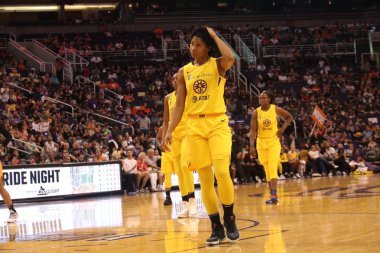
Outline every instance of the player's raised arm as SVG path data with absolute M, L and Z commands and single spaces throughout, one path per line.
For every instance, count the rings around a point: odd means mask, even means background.
M 231 49 L 225 42 L 221 40 L 213 29 L 209 27 L 207 27 L 207 31 L 208 31 L 211 37 L 215 42 L 222 56 L 217 59 L 218 67 L 218 71 L 221 76 L 225 76 L 225 72 L 229 70 L 232 66 L 235 60 L 235 58 Z

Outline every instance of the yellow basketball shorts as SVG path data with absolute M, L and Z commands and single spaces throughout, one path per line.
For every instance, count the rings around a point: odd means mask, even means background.
M 257 138 L 257 147 L 258 158 L 260 162 L 264 167 L 266 174 L 267 179 L 269 180 L 278 177 L 277 173 L 278 167 L 280 160 L 281 145 L 279 140 L 277 136 L 269 138 Z
M 229 121 L 227 115 L 223 114 L 215 117 L 204 117 L 200 118 L 190 117 L 187 120 L 186 129 L 187 145 L 189 157 L 188 158 L 192 167 L 200 169 L 211 165 L 213 160 L 225 158 L 227 155 L 230 159 L 232 143 L 232 138 L 230 129 L 228 123 Z
M 175 157 L 181 155 L 182 149 L 182 142 L 185 137 L 185 129 L 182 127 L 177 127 L 173 132 L 172 136 L 171 151 L 173 153 L 173 157 Z
M 188 137 L 187 138 L 186 134 L 182 141 L 181 146 L 181 166 L 184 167 L 188 168 L 188 170 L 193 171 L 197 170 L 195 169 L 197 168 L 193 166 L 190 161 L 189 147 L 190 145 Z
M 164 174 L 172 173 L 176 173 L 175 172 L 173 157 L 172 152 L 162 152 L 161 165 L 161 169 Z
M 180 129 L 176 129 L 173 133 L 172 144 L 171 144 L 173 156 L 173 158 L 174 158 L 181 155 L 180 160 L 181 167 L 186 167 L 190 170 L 193 171 L 196 169 L 190 165 L 189 156 L 189 144 L 184 127 Z
M 4 178 L 3 177 L 3 167 L 1 161 L 0 163 L 0 179 Z

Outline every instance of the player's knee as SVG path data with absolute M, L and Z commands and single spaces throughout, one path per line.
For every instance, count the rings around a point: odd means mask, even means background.
M 230 174 L 229 170 L 215 170 L 215 175 L 218 181 L 230 178 Z

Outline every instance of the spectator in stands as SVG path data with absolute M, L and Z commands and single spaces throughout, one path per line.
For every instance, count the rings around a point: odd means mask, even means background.
M 95 153 L 93 157 L 93 162 L 102 162 L 106 161 L 105 158 L 105 156 L 103 156 L 101 149 L 97 148 L 95 151 Z
M 290 145 L 290 149 L 287 153 L 287 157 L 291 171 L 294 177 L 300 178 L 299 168 L 300 164 L 299 156 L 294 143 Z
M 278 168 L 279 175 L 278 180 L 284 180 L 293 176 L 292 173 L 289 162 L 288 163 L 287 153 L 288 151 L 287 147 L 283 146 L 282 146 Z
M 150 181 L 151 183 L 151 191 L 164 191 L 165 189 L 163 185 L 163 174 L 160 167 L 158 167 L 157 162 L 157 161 L 161 158 L 154 155 L 154 149 L 148 149 L 147 152 L 146 162 L 148 167 Z M 158 184 L 157 186 L 157 182 L 158 180 Z
M 43 162 L 47 164 L 58 163 L 60 162 L 57 156 L 57 153 L 53 151 L 49 152 L 47 155 L 47 159 Z
M 242 165 L 243 168 L 248 181 L 249 182 L 254 182 L 259 183 L 264 182 L 266 181 L 265 177 L 265 173 L 263 168 L 262 165 L 260 165 L 255 152 L 251 149 L 244 157 Z M 250 148 L 246 149 L 249 150 L 249 149 Z
M 313 169 L 313 173 L 312 176 L 319 177 L 323 175 L 327 175 L 330 171 L 329 172 L 328 162 L 324 159 L 320 153 L 319 148 L 317 145 L 312 145 L 311 148 L 310 152 L 309 150 L 310 161 L 312 165 Z
M 153 45 L 153 43 L 149 43 L 149 45 L 146 50 L 150 53 L 156 53 L 156 49 Z
M 139 127 L 142 133 L 147 134 L 150 128 L 151 121 L 145 112 L 141 112 L 141 116 L 137 118 L 136 122 L 139 123 Z
M 91 58 L 90 62 L 96 67 L 101 67 L 103 60 L 101 56 L 97 54 L 96 54 Z
M 142 152 L 140 153 L 139 153 L 137 161 L 137 175 L 138 173 L 137 180 L 137 187 L 140 193 L 141 192 L 145 192 L 145 188 L 148 180 L 149 180 L 149 177 L 148 166 L 146 162 L 146 153 Z
M 338 149 L 335 155 L 334 164 L 335 166 L 336 164 L 337 168 L 336 174 L 338 175 L 342 174 L 345 175 L 349 175 L 351 172 L 351 168 L 349 164 L 348 164 L 346 160 L 347 158 L 342 144 L 341 143 L 338 145 Z
M 137 187 L 137 183 L 140 179 L 137 178 L 141 175 L 137 173 L 137 161 L 133 158 L 131 149 L 130 151 L 129 149 L 126 153 L 127 154 L 122 153 L 122 160 L 123 184 L 123 188 L 125 188 L 127 193 L 128 194 L 136 192 Z
M 9 98 L 9 93 L 10 91 L 9 86 L 7 82 L 6 82 L 4 83 L 3 83 L 1 88 L 0 89 L 0 98 L 1 102 L 6 103 L 8 102 Z
M 52 135 L 48 135 L 47 138 L 47 139 L 44 143 L 44 151 L 46 155 L 49 155 L 49 159 L 51 163 L 51 158 L 55 157 L 57 154 L 59 150 L 59 146 L 55 141 L 54 143 Z M 53 155 L 52 157 L 50 156 Z
M 59 58 L 56 58 L 54 65 L 56 72 L 56 77 L 58 78 L 59 82 L 62 82 L 63 80 L 63 73 L 64 65 L 63 61 Z

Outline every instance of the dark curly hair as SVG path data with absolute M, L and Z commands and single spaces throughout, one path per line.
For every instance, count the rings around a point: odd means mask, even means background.
M 266 94 L 268 97 L 270 101 L 270 103 L 274 103 L 274 96 L 272 92 L 268 90 L 264 90 L 266 91 L 261 92 L 261 94 Z
M 208 51 L 209 56 L 213 56 L 216 57 L 220 54 L 216 44 L 212 37 L 210 35 L 205 26 L 200 26 L 196 28 L 195 28 L 192 33 L 191 38 L 196 37 L 200 38 L 206 45 L 206 47 L 210 48 L 209 53 Z

